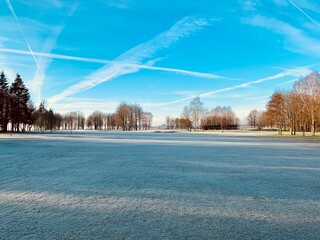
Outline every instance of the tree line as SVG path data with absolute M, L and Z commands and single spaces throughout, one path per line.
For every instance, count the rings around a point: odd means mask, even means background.
M 313 136 L 319 126 L 320 128 L 320 77 L 318 72 L 314 71 L 294 83 L 292 90 L 286 91 L 276 90 L 272 95 L 266 106 L 266 110 L 259 111 L 255 109 L 250 112 L 247 117 L 248 125 L 254 128 L 257 128 L 261 130 L 266 127 L 277 128 L 279 135 L 284 131 L 289 131 L 291 135 L 296 135 L 297 131 L 302 132 L 304 136 L 306 131 L 311 132 Z
M 140 105 L 134 104 L 120 103 L 115 112 L 113 113 L 104 113 L 100 111 L 95 111 L 86 118 L 82 112 L 78 111 L 72 111 L 65 114 L 61 114 L 53 111 L 52 109 L 48 109 L 44 100 L 37 109 L 31 101 L 29 91 L 25 85 L 20 75 L 18 74 L 13 82 L 10 86 L 3 70 L 0 75 L 0 131 L 4 132 L 10 131 L 14 132 L 27 131 L 35 130 L 33 131 L 60 130 L 82 130 L 86 128 L 96 130 L 121 130 L 125 131 L 138 130 L 149 130 L 152 125 L 153 117 L 152 113 L 144 111 Z
M 223 130 L 238 129 L 240 121 L 230 106 L 218 106 L 214 108 L 209 111 L 205 108 L 203 103 L 201 101 L 199 95 L 190 102 L 189 106 L 185 106 L 181 114 L 180 118 L 173 118 L 169 116 L 166 117 L 166 124 L 168 129 L 186 129 L 190 131 L 193 130 Z
M 86 118 L 82 112 L 78 111 L 72 111 L 62 115 L 47 108 L 45 102 L 41 103 L 37 109 L 31 102 L 29 91 L 26 87 L 19 73 L 10 86 L 5 75 L 2 71 L 0 77 L 0 132 L 10 131 L 15 132 L 24 131 L 69 130 L 84 129 L 86 128 L 96 130 L 121 130 L 125 131 L 138 130 L 146 130 L 150 129 L 152 125 L 153 115 L 149 112 L 145 112 L 140 105 L 136 104 L 120 103 L 114 113 L 104 113 L 100 111 L 95 111 Z M 315 71 L 300 79 L 294 83 L 292 90 L 288 91 L 276 90 L 272 95 L 266 106 L 265 110 L 259 111 L 255 109 L 251 111 L 247 117 L 248 124 L 253 128 L 261 129 L 268 127 L 277 128 L 279 135 L 284 131 L 289 131 L 291 135 L 296 135 L 297 131 L 304 133 L 309 130 L 314 136 L 316 131 L 320 126 L 320 78 L 319 73 Z M 209 111 L 204 106 L 198 96 L 191 101 L 189 105 L 184 107 L 179 118 L 166 117 L 166 124 L 168 129 L 207 130 L 215 130 L 238 129 L 240 121 L 230 106 L 217 106 Z
M 123 131 L 140 130 L 150 130 L 152 125 L 153 117 L 152 113 L 143 111 L 142 107 L 137 104 L 133 104 L 121 103 L 116 109 L 115 113 L 111 113 L 105 114 L 100 111 L 95 111 L 87 117 L 87 124 L 88 128 L 96 130 L 115 130 L 122 129 Z

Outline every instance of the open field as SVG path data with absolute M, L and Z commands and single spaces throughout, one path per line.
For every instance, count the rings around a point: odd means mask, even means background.
M 168 239 L 320 239 L 320 139 L 302 138 L 284 138 L 255 135 L 166 133 L 82 132 L 71 133 L 64 132 L 51 134 L 34 134 L 0 135 L 0 239 Z

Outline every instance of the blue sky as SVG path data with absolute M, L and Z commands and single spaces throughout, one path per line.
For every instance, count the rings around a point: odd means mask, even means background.
M 165 0 L 161 1 L 145 0 L 93 0 L 89 1 L 71 0 L 38 0 L 34 1 L 16 0 L 5 0 L 0 2 L 0 70 L 4 70 L 11 82 L 17 72 L 21 75 L 30 91 L 34 103 L 38 105 L 40 101 L 45 99 L 50 107 L 61 113 L 74 110 L 80 110 L 87 114 L 97 109 L 112 113 L 120 102 L 139 103 L 144 109 L 153 113 L 155 126 L 165 122 L 165 116 L 179 117 L 183 108 L 198 94 L 209 110 L 218 105 L 230 105 L 242 121 L 252 108 L 264 109 L 266 103 L 275 89 L 289 90 L 295 80 L 311 71 L 319 69 L 320 45 L 320 3 L 315 0 L 243 0 L 225 1 L 205 0 L 191 1 Z

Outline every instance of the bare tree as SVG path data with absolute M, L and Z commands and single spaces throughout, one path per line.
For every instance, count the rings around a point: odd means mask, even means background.
M 55 127 L 56 130 L 60 130 L 63 126 L 63 117 L 62 115 L 58 113 L 54 113 L 54 117 Z
M 77 117 L 77 112 L 75 111 L 71 111 L 73 112 L 69 112 L 64 115 L 64 117 L 65 129 L 72 130 L 76 129 Z
M 151 129 L 153 120 L 153 116 L 151 112 L 143 112 L 142 123 L 142 129 L 145 130 L 149 130 Z
M 237 129 L 239 125 L 239 120 L 236 115 L 232 110 L 231 106 L 225 107 L 226 106 L 222 107 L 218 106 L 217 107 L 211 110 L 206 116 L 203 123 L 203 127 L 205 130 L 212 129 L 218 130 L 233 129 Z
M 167 129 L 171 129 L 171 130 L 175 128 L 176 124 L 176 120 L 173 118 L 169 116 L 168 117 L 167 115 L 166 120 Z
M 187 119 L 192 122 L 191 117 L 192 119 L 192 115 L 190 107 L 186 106 L 183 108 L 182 114 L 181 112 L 181 117 L 185 119 Z
M 299 80 L 299 81 L 294 84 L 294 89 L 297 93 L 310 117 L 311 121 L 311 131 L 313 135 L 315 135 L 316 127 L 316 125 L 319 120 L 319 112 L 320 104 L 319 100 L 320 96 L 320 80 L 319 73 L 317 72 L 312 72 L 304 78 Z
M 262 129 L 268 125 L 268 119 L 265 111 L 258 111 L 258 113 L 256 121 L 256 125 L 259 131 L 260 130 L 264 130 Z
M 283 93 L 279 91 L 276 91 L 271 97 L 271 98 L 267 105 L 267 110 L 266 114 L 269 115 L 269 116 L 277 127 L 278 131 L 278 132 L 281 136 L 283 130 L 284 130 L 286 124 L 285 117 L 285 98 Z
M 165 120 L 166 122 L 167 129 L 170 129 L 170 116 L 168 116 L 170 115 L 166 116 Z
M 247 119 L 248 123 L 248 126 L 249 124 L 251 128 L 256 128 L 259 130 L 261 130 L 269 124 L 268 117 L 265 111 L 259 111 L 255 109 L 253 109 L 248 115 L 246 119 Z
M 95 130 L 102 130 L 103 127 L 104 115 L 101 111 L 96 110 L 91 114 L 88 116 L 87 121 L 87 125 L 89 128 L 93 128 Z
M 82 131 L 85 127 L 85 117 L 83 113 L 79 111 L 77 113 L 77 129 L 79 130 L 81 129 Z
M 176 118 L 175 121 L 175 127 L 178 129 L 188 129 L 186 130 L 191 131 L 192 127 L 192 123 L 190 119 L 184 118 Z
M 137 104 L 136 104 L 132 106 L 134 119 L 134 124 L 135 130 L 141 130 L 141 126 L 143 115 L 143 110 L 141 106 Z
M 115 120 L 117 128 L 121 128 L 124 131 L 129 130 L 129 116 L 130 112 L 129 105 L 126 103 L 121 103 L 118 107 L 115 113 Z
M 259 113 L 258 110 L 254 109 L 251 111 L 250 112 L 247 117 L 248 125 L 250 125 L 251 128 L 256 128 L 257 124 L 258 118 Z
M 107 114 L 107 129 L 110 130 L 114 130 L 116 127 L 115 114 L 113 113 L 109 114 L 111 113 Z
M 200 129 L 201 126 L 204 119 L 206 115 L 207 111 L 204 107 L 202 102 L 200 100 L 199 96 L 195 97 L 190 103 L 189 107 L 184 107 L 182 115 L 184 118 L 189 119 L 192 121 L 193 125 L 193 127 L 195 130 Z
M 296 135 L 296 133 L 298 126 L 298 121 L 301 116 L 299 115 L 302 113 L 299 108 L 300 108 L 300 101 L 299 97 L 297 93 L 293 91 L 289 91 L 291 92 L 283 92 L 284 104 L 284 114 L 286 124 L 288 127 L 291 135 Z

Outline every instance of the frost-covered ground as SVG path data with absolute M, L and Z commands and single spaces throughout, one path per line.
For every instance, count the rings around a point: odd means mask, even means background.
M 78 132 L 71 134 L 67 132 L 50 134 L 0 135 L 0 239 L 168 239 L 320 239 L 320 139 L 267 137 L 224 134 L 151 133 L 93 132 Z

